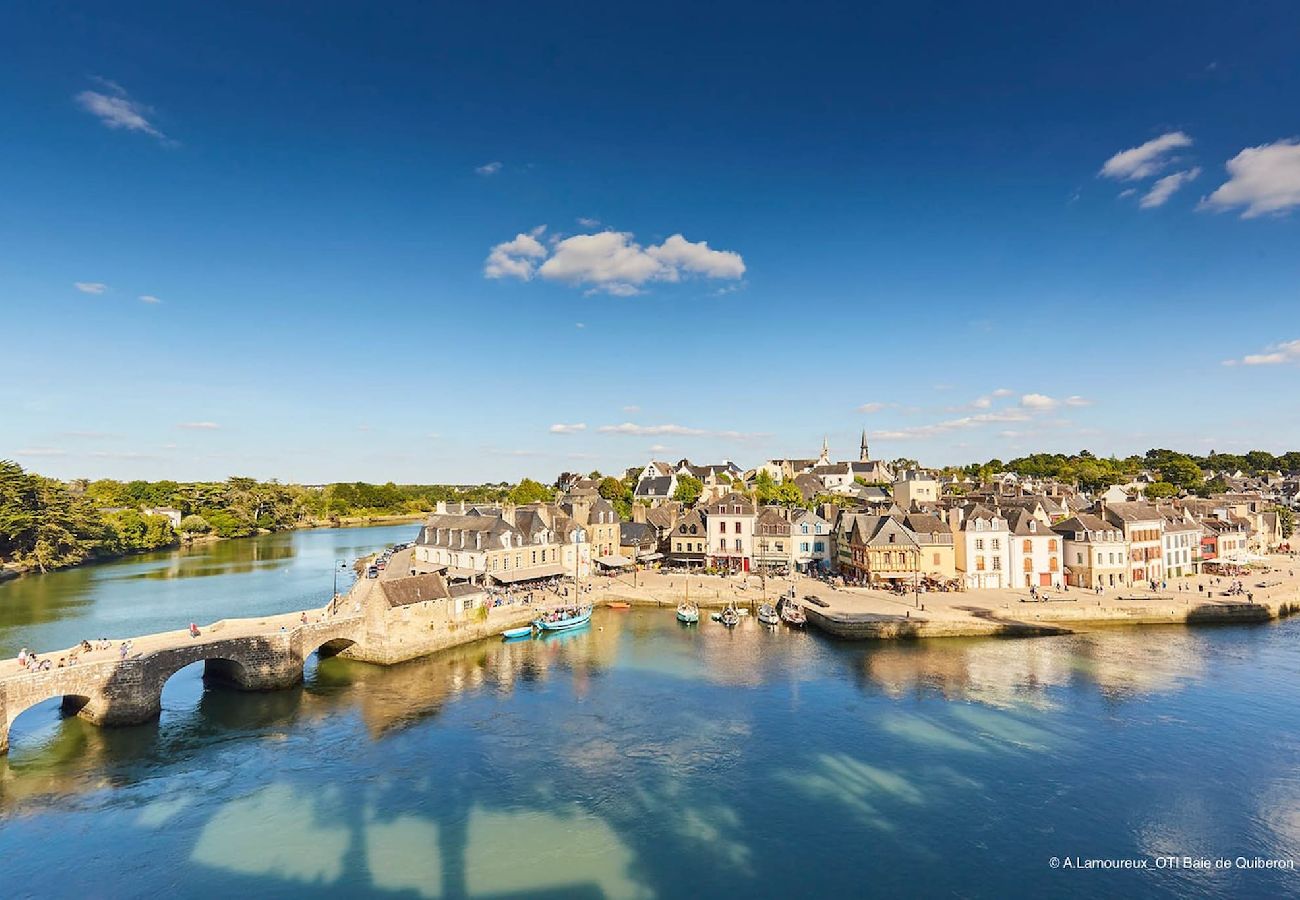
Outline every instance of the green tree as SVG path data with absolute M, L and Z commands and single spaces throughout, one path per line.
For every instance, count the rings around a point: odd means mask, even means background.
M 525 477 L 509 492 L 509 501 L 513 504 L 520 505 L 541 502 L 546 502 L 552 500 L 554 495 L 550 489 L 534 480 Z
M 683 475 L 678 478 L 677 486 L 672 499 L 682 503 L 687 506 L 692 506 L 696 503 L 703 492 L 704 486 L 701 480 L 690 475 Z
M 1146 486 L 1145 491 L 1145 496 L 1149 499 L 1162 499 L 1172 497 L 1177 495 L 1179 491 L 1178 487 L 1171 483 L 1166 481 L 1157 481 Z
M 211 531 L 211 525 L 201 516 L 196 514 L 192 514 L 184 517 L 180 523 L 180 530 L 182 534 L 205 534 Z

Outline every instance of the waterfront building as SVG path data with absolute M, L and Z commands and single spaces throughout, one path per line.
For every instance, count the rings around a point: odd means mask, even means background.
M 788 510 L 773 506 L 764 506 L 758 511 L 754 526 L 754 566 L 770 571 L 787 571 L 793 563 L 792 525 L 788 515 Z
M 1103 519 L 1122 528 L 1128 549 L 1129 564 L 1128 583 L 1136 587 L 1144 582 L 1153 583 L 1161 581 L 1164 577 L 1163 552 L 1163 532 L 1164 520 L 1155 504 L 1142 501 L 1101 504 L 1100 514 Z
M 418 572 L 442 572 L 448 579 L 481 583 L 488 579 L 501 584 L 511 584 L 561 576 L 587 577 L 591 571 L 592 555 L 585 528 L 553 504 L 533 504 L 517 507 L 508 504 L 498 507 L 456 505 L 456 511 L 445 511 L 448 505 L 439 503 L 440 510 L 427 518 L 415 544 L 412 561 Z
M 844 574 L 847 580 L 861 584 L 881 584 L 899 581 L 916 582 L 921 576 L 921 549 L 915 534 L 896 516 L 857 515 L 852 515 L 852 521 L 846 530 L 849 553 L 849 562 Z
M 1165 511 L 1165 517 L 1162 534 L 1162 548 L 1165 576 L 1170 578 L 1189 577 L 1200 573 L 1201 547 L 1203 527 L 1186 512 L 1170 509 Z
M 830 569 L 834 559 L 832 549 L 832 524 L 813 511 L 797 510 L 791 522 L 792 561 L 797 570 L 807 572 L 824 572 Z
M 999 510 L 979 504 L 954 507 L 949 511 L 949 522 L 954 534 L 955 552 L 957 569 L 967 588 L 976 589 L 1010 587 L 1010 533 L 1007 521 Z
M 634 489 L 633 496 L 634 501 L 657 505 L 671 500 L 676 492 L 677 484 L 677 476 L 674 471 L 669 474 L 643 477 L 638 481 Z
M 1052 530 L 1063 539 L 1064 564 L 1068 584 L 1075 587 L 1114 589 L 1128 585 L 1128 554 L 1122 529 L 1089 512 L 1081 512 L 1054 525 Z
M 1004 511 L 1010 535 L 1009 548 L 1009 561 L 1013 586 L 1023 587 L 1061 588 L 1064 583 L 1061 552 L 1061 538 L 1050 526 L 1045 514 L 1041 518 L 1026 508 L 1015 508 Z
M 750 571 L 752 566 L 754 526 L 756 515 L 754 504 L 745 495 L 735 492 L 731 492 L 718 499 L 711 501 L 706 508 L 706 521 L 708 536 L 708 562 L 712 567 L 735 571 Z
M 902 521 L 912 533 L 920 551 L 920 569 L 923 576 L 940 581 L 948 581 L 957 577 L 954 534 L 943 520 L 933 514 L 912 512 L 905 515 Z
M 704 566 L 707 560 L 706 545 L 709 539 L 708 530 L 700 507 L 689 511 L 671 527 L 667 557 L 670 564 L 689 567 Z

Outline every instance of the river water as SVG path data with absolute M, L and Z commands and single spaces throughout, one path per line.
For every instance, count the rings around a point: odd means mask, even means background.
M 667 610 L 599 611 L 585 631 L 522 642 L 483 642 L 389 669 L 333 659 L 310 663 L 302 688 L 261 695 L 204 687 L 197 667 L 183 670 L 168 683 L 158 724 L 101 730 L 46 705 L 26 712 L 15 722 L 11 755 L 0 763 L 0 888 L 5 896 L 262 896 L 521 897 L 1297 896 L 1296 871 L 1241 867 L 1238 859 L 1300 860 L 1300 619 L 1259 627 L 1127 629 L 1055 638 L 850 644 L 746 621 L 732 633 L 712 621 L 686 629 Z M 228 615 L 294 610 L 328 598 L 335 560 L 411 536 L 409 528 L 297 532 L 86 568 L 0 586 L 0 648 L 61 646 L 88 634 L 113 636 Z M 1052 868 L 1051 858 L 1133 860 L 1145 870 Z M 1208 868 L 1156 868 L 1166 855 L 1208 861 Z

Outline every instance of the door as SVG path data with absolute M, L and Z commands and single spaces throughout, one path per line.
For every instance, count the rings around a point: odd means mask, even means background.
M 1039 585 L 1043 587 L 1051 587 L 1051 577 L 1050 573 L 1040 573 L 1039 579 L 1040 577 Z

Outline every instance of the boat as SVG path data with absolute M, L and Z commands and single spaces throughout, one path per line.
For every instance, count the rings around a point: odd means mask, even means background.
M 696 624 L 699 620 L 699 610 L 696 604 L 687 601 L 678 605 L 676 612 L 677 620 L 685 624 Z
M 517 639 L 531 636 L 533 632 L 533 625 L 526 626 L 508 629 L 502 632 L 503 639 L 508 640 Z
M 607 608 L 618 610 L 626 610 L 631 608 L 631 604 L 624 601 L 612 601 L 607 604 Z
M 536 620 L 533 624 L 541 630 L 549 632 L 560 631 L 576 628 L 588 624 L 591 618 L 592 606 L 584 606 L 577 608 L 565 608 L 554 611 Z
M 765 625 L 775 626 L 779 624 L 781 620 L 774 606 L 769 603 L 763 603 L 759 608 L 757 614 L 758 620 Z
M 802 607 L 792 599 L 787 599 L 781 606 L 779 613 L 782 620 L 788 625 L 795 627 L 803 627 L 806 622 L 806 615 Z
M 710 614 L 710 619 L 715 622 L 722 622 L 722 614 L 719 612 L 714 612 Z
M 720 620 L 723 625 L 730 628 L 736 626 L 740 620 L 740 616 L 738 610 L 732 605 L 730 605 L 720 613 Z

